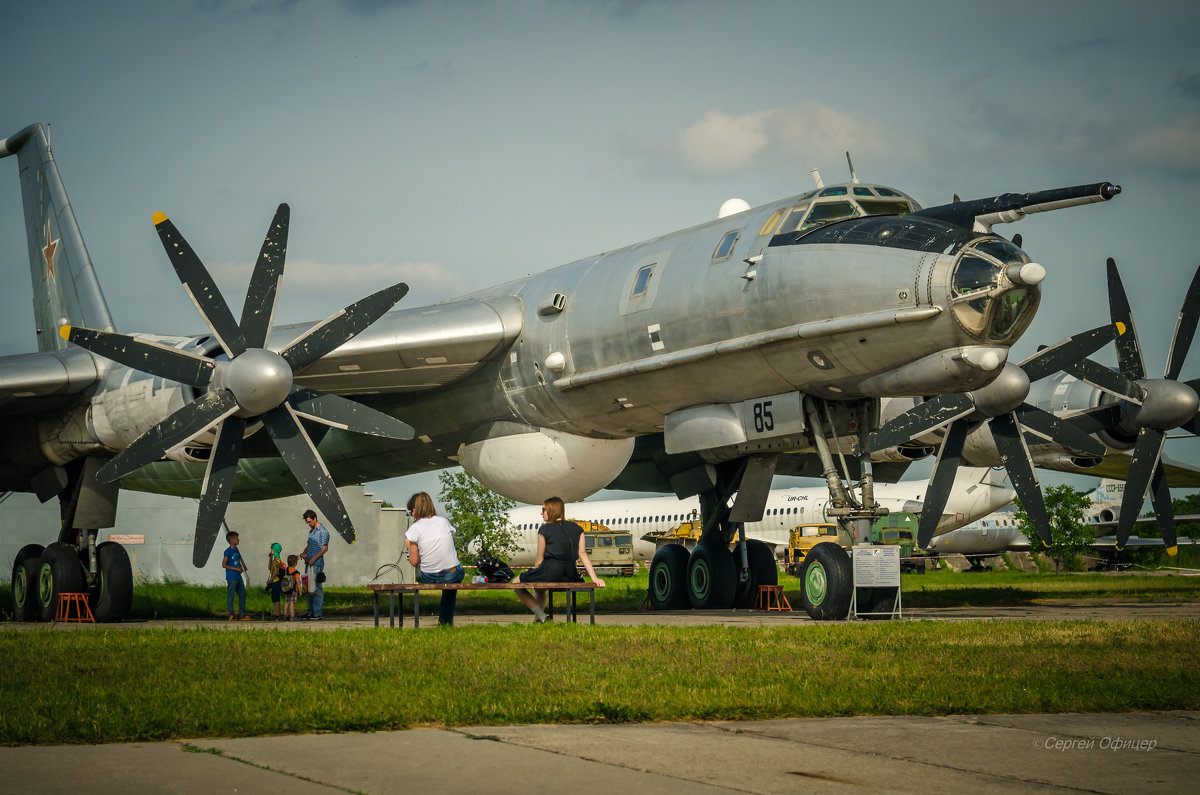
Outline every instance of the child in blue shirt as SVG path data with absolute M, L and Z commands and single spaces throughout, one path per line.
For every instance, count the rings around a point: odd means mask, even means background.
M 226 571 L 227 589 L 227 610 L 230 620 L 238 619 L 238 614 L 234 612 L 234 598 L 235 592 L 239 598 L 240 620 L 251 620 L 251 616 L 247 613 L 246 604 L 247 595 L 242 573 L 247 570 L 238 547 L 239 540 L 238 533 L 231 531 L 226 536 L 229 546 L 223 555 L 222 566 Z

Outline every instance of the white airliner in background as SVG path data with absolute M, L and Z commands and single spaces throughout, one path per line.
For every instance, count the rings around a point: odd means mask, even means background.
M 566 518 L 596 522 L 614 530 L 629 532 L 633 538 L 635 560 L 649 561 L 655 553 L 655 544 L 642 538 L 646 533 L 670 531 L 684 521 L 699 517 L 699 500 L 695 497 L 682 500 L 667 497 L 585 501 L 567 505 Z M 947 533 L 994 512 L 1014 499 L 1015 493 L 1009 485 L 1005 470 L 965 467 L 959 469 L 936 534 Z M 824 514 L 830 496 L 826 486 L 771 490 L 762 521 L 746 523 L 746 537 L 776 545 L 777 556 L 787 546 L 790 530 L 800 524 L 830 521 Z M 539 504 L 512 509 L 508 514 L 510 523 L 517 528 L 521 547 L 509 562 L 516 566 L 532 566 L 536 550 L 537 532 L 542 523 Z M 926 481 L 906 481 L 893 484 L 876 484 L 875 499 L 891 512 L 920 513 Z

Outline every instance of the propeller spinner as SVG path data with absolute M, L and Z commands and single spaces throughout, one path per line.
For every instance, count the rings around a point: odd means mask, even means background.
M 208 560 L 230 500 L 248 420 L 261 420 L 287 466 L 329 523 L 350 543 L 356 533 L 326 466 L 300 421 L 301 417 L 355 432 L 405 440 L 415 435 L 408 424 L 352 400 L 294 385 L 294 376 L 371 325 L 408 293 L 407 284 L 399 283 L 358 301 L 314 326 L 279 353 L 266 349 L 284 265 L 290 213 L 288 204 L 280 204 L 255 265 L 240 321 L 236 321 L 206 268 L 171 221 L 163 213 L 154 214 L 154 224 L 179 279 L 227 357 L 218 359 L 162 346 L 120 334 L 70 326 L 60 328 L 62 337 L 99 355 L 150 374 L 205 390 L 199 397 L 141 435 L 97 473 L 103 482 L 111 482 L 163 457 L 171 449 L 187 444 L 215 426 L 216 434 L 201 491 L 192 563 L 201 568 Z

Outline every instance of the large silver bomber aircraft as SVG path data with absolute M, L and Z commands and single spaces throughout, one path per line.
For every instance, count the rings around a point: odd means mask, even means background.
M 432 306 L 392 310 L 408 287 L 395 284 L 318 323 L 272 327 L 277 287 L 284 271 L 289 211 L 281 204 L 263 245 L 240 318 L 229 309 L 199 258 L 165 214 L 153 219 L 169 259 L 209 330 L 200 336 L 117 335 L 41 125 L 35 124 L 0 142 L 0 156 L 17 155 L 33 280 L 38 352 L 0 358 L 0 488 L 60 500 L 63 523 L 58 540 L 23 548 L 13 564 L 14 609 L 22 621 L 51 618 L 59 593 L 90 590 L 98 619 L 115 621 L 127 614 L 132 586 L 129 561 L 121 545 L 99 541 L 97 530 L 113 526 L 119 488 L 200 497 L 193 562 L 207 561 L 228 503 L 308 492 L 326 521 L 351 543 L 355 532 L 334 487 L 459 465 L 492 489 L 522 502 L 538 502 L 553 494 L 572 502 L 607 486 L 701 496 L 704 538 L 690 557 L 671 551 L 652 567 L 673 604 L 683 593 L 694 607 L 728 607 L 776 578 L 765 546 L 744 540 L 730 552 L 744 522 L 760 519 L 773 474 L 821 474 L 829 485 L 834 517 L 859 533 L 881 512 L 873 497 L 873 478 L 895 479 L 912 458 L 929 453 L 929 429 L 950 423 L 928 500 L 938 516 L 965 435 L 991 416 L 1008 422 L 989 449 L 1006 463 L 1026 506 L 1042 504 L 1021 429 L 1037 431 L 1074 451 L 1104 447 L 1023 403 L 1031 381 L 1083 358 L 1116 336 L 1119 324 L 1102 327 L 1048 349 L 1019 366 L 1008 362 L 1009 347 L 1031 323 L 1045 271 L 1014 244 L 990 232 L 991 225 L 1031 213 L 1110 199 L 1121 190 L 1109 182 L 925 208 L 899 190 L 857 182 L 827 186 Z M 813 556 L 811 614 L 840 619 L 848 605 L 847 558 L 839 549 Z M 880 399 L 914 395 L 935 397 L 880 425 Z M 869 442 L 871 430 L 896 441 Z

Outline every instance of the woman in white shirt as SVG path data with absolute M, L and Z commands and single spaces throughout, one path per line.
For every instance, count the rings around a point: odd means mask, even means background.
M 432 499 L 428 493 L 420 492 L 413 495 L 407 503 L 408 510 L 414 521 L 405 534 L 405 542 L 410 562 L 417 570 L 419 583 L 458 583 L 463 581 L 465 572 L 457 556 L 453 536 L 455 530 L 445 518 L 436 515 Z M 438 625 L 452 626 L 457 594 L 457 589 L 442 590 Z

